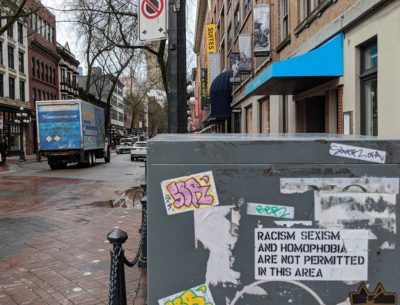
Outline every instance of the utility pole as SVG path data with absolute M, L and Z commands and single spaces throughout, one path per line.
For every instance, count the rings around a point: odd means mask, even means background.
M 169 85 L 168 100 L 168 133 L 187 133 L 187 115 L 186 92 L 187 81 L 186 76 L 186 0 L 169 0 L 169 16 L 168 55 L 168 81 Z

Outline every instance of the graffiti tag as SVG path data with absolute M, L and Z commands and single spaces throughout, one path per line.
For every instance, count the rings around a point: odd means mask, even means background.
M 247 206 L 247 214 L 251 215 L 260 216 L 266 216 L 279 218 L 292 219 L 294 218 L 294 207 L 283 206 L 277 205 L 262 204 L 252 203 L 248 203 Z
M 165 205 L 169 215 L 197 209 L 201 208 L 214 206 L 219 204 L 212 172 L 206 172 L 168 180 L 161 183 Z
M 184 291 L 171 296 L 165 298 L 158 301 L 160 305 L 213 305 L 215 304 L 207 285 L 203 283 L 203 285 L 198 286 Z
M 370 162 L 381 163 L 385 163 L 386 157 L 386 152 L 378 150 L 365 148 L 335 143 L 331 143 L 330 146 L 329 154 L 333 156 L 337 156 L 347 158 L 362 160 Z

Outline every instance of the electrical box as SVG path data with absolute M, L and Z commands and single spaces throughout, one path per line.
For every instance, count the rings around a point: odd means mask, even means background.
M 400 141 L 368 137 L 353 137 L 318 135 L 200 135 L 160 135 L 148 142 L 148 301 L 150 305 L 196 305 L 325 304 L 330 305 L 397 304 L 396 292 L 400 290 L 400 264 L 396 261 L 400 257 L 397 230 L 400 166 Z

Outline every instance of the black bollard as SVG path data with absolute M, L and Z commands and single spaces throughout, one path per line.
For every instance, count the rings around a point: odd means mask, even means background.
M 111 255 L 110 280 L 109 292 L 108 305 L 126 305 L 126 287 L 125 283 L 124 260 L 124 251 L 122 245 L 127 241 L 128 237 L 127 233 L 121 230 L 117 229 L 110 232 L 107 236 L 107 238 L 114 248 L 110 251 Z
M 142 209 L 142 218 L 141 235 L 142 233 L 141 239 L 142 247 L 141 252 L 138 263 L 138 267 L 141 268 L 147 268 L 147 196 L 145 196 L 141 199 Z

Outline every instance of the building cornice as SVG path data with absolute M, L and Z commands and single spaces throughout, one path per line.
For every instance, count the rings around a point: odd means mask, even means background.
M 202 37 L 203 37 L 204 22 L 206 15 L 207 9 L 207 5 L 208 1 L 206 0 L 198 0 L 197 3 L 196 25 L 195 31 L 194 48 L 193 48 L 195 53 L 198 54 L 200 50 Z

